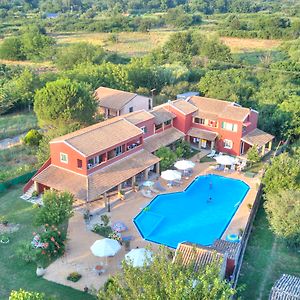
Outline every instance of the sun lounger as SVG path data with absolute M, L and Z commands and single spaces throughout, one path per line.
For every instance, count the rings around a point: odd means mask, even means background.
M 211 158 L 215 156 L 216 152 L 215 150 L 212 150 L 211 153 L 210 153 L 206 156 Z
M 141 190 L 142 195 L 147 198 L 152 198 L 153 196 L 150 190 L 146 191 L 145 190 Z
M 150 187 L 150 190 L 154 193 L 159 193 L 161 192 L 153 187 Z
M 167 190 L 160 184 L 161 183 L 157 181 L 154 185 L 153 188 L 161 192 L 163 192 Z
M 230 172 L 234 172 L 236 169 L 235 165 L 233 163 L 230 168 Z

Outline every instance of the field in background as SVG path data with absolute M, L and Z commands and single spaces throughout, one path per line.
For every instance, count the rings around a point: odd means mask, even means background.
M 37 128 L 37 120 L 35 114 L 32 112 L 26 112 L 24 113 L 17 113 L 0 116 L 0 140 L 7 138 L 13 137 L 17 135 L 21 134 L 33 128 Z
M 86 42 L 102 46 L 107 50 L 130 56 L 141 56 L 146 54 L 158 47 L 163 45 L 174 31 L 152 31 L 148 33 L 135 32 L 107 33 L 59 33 L 51 35 L 55 37 L 59 45 L 81 42 Z M 259 52 L 274 51 L 281 44 L 280 40 L 253 39 L 243 38 L 221 37 L 222 42 L 229 47 L 233 54 L 239 53 L 240 54 L 250 54 L 254 52 Z M 113 43 L 110 39 L 112 35 L 116 36 L 117 41 Z M 215 32 L 205 31 L 201 31 L 205 34 L 211 35 L 216 33 Z
M 282 42 L 283 41 L 278 40 L 256 39 L 243 38 L 227 37 L 220 37 L 221 41 L 231 49 L 232 53 L 250 52 L 257 51 L 257 50 L 264 51 L 268 50 L 268 51 L 276 49 Z
M 268 299 L 269 294 L 272 286 L 275 282 L 283 273 L 300 276 L 300 256 L 296 249 L 289 249 L 283 241 L 275 237 L 269 227 L 265 212 L 261 206 L 255 219 L 253 228 L 245 254 L 240 276 L 239 278 L 238 287 L 245 288 L 240 293 L 241 299 Z
M 107 50 L 130 56 L 140 56 L 144 55 L 148 53 L 152 50 L 164 44 L 173 32 L 171 31 L 152 31 L 147 33 L 137 32 L 132 32 L 108 33 L 60 33 L 51 35 L 56 38 L 58 44 L 67 44 L 79 42 L 87 42 L 95 45 L 99 45 L 103 47 Z M 110 39 L 114 35 L 118 41 L 114 42 L 113 43 Z

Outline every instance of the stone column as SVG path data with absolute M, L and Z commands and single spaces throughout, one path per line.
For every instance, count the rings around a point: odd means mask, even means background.
M 145 171 L 144 169 L 144 179 L 147 180 L 148 180 L 149 173 L 149 169 L 148 167 Z
M 265 152 L 265 146 L 267 145 L 263 145 L 262 150 L 262 156 L 264 156 Z
M 34 191 L 38 192 L 39 194 L 39 186 L 37 182 L 35 180 L 34 183 Z
M 158 174 L 159 176 L 160 170 L 160 165 L 158 161 L 156 164 L 156 174 Z

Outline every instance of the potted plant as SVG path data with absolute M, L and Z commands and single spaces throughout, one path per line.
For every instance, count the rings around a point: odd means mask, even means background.
M 136 192 L 138 191 L 139 187 L 139 186 L 137 182 L 134 182 L 133 187 L 133 191 Z
M 39 264 L 37 265 L 36 274 L 39 278 L 40 277 L 44 275 L 46 271 L 44 267 L 42 266 L 44 265 Z
M 253 206 L 251 203 L 248 203 L 247 206 L 249 210 L 250 212 Z
M 120 198 L 122 201 L 125 200 L 125 191 L 124 190 L 120 190 L 119 193 Z
M 0 216 L 0 223 L 5 226 L 9 225 L 8 224 L 8 221 L 4 216 Z
M 130 240 L 125 240 L 123 241 L 124 243 L 125 251 L 130 251 Z
M 4 244 L 8 244 L 10 240 L 9 239 L 8 235 L 6 234 L 2 234 L 0 238 L 0 243 Z
M 31 198 L 32 197 L 33 198 L 37 198 L 39 194 L 37 191 L 33 191 L 32 194 Z
M 88 223 L 90 220 L 90 211 L 87 209 L 86 209 L 83 215 L 83 217 L 86 223 Z
M 239 230 L 239 237 L 242 238 L 244 231 L 243 227 L 242 229 L 241 227 Z

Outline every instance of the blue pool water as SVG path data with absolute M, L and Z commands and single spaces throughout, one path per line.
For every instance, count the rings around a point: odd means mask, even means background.
M 211 174 L 203 176 L 199 176 L 187 187 L 185 191 L 174 193 L 158 195 L 135 217 L 133 221 L 144 239 L 171 247 L 176 248 L 178 243 L 187 241 L 204 245 L 211 245 L 215 239 L 220 238 L 244 198 L 249 190 L 249 186 L 242 181 L 221 176 Z

